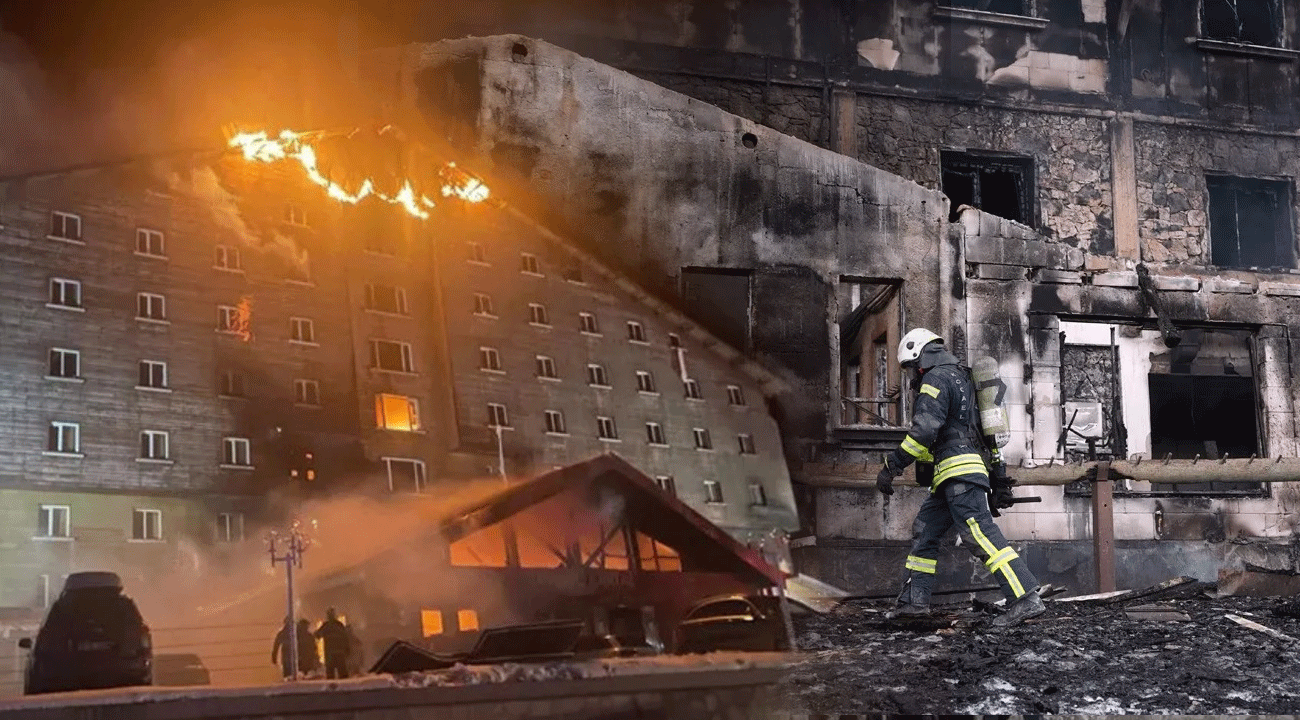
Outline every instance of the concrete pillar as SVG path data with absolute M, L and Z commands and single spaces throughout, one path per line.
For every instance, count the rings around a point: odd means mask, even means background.
M 850 157 L 857 158 L 856 92 L 849 90 L 834 90 L 832 96 L 831 150 Z
M 1115 251 L 1116 257 L 1140 261 L 1141 257 L 1138 220 L 1133 118 L 1120 115 L 1111 122 L 1112 192 Z

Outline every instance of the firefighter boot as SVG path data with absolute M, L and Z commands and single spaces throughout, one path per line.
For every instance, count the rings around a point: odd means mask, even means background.
M 1011 603 L 1006 611 L 992 620 L 993 628 L 1008 628 L 1016 625 L 1030 618 L 1043 614 L 1046 609 L 1041 599 L 1039 591 L 1037 588 Z

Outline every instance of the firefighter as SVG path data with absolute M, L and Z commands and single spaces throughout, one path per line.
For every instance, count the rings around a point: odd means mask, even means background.
M 907 577 L 895 608 L 885 614 L 888 619 L 927 615 L 941 541 L 954 526 L 971 552 L 982 560 L 1007 597 L 1007 610 L 993 620 L 994 627 L 1009 627 L 1045 612 L 1037 581 L 993 521 L 989 504 L 990 476 L 982 454 L 975 394 L 969 373 L 946 348 L 941 337 L 924 328 L 909 330 L 899 343 L 898 360 L 912 374 L 913 386 L 918 387 L 911 428 L 899 447 L 889 454 L 877 478 L 877 488 L 885 495 L 893 495 L 893 482 L 912 462 L 918 462 L 917 482 L 931 490 L 913 522 L 911 549 L 906 561 Z M 995 499 L 1004 506 L 1010 489 L 999 487 Z

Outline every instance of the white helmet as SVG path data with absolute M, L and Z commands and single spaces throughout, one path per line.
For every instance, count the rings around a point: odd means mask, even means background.
M 904 364 L 918 360 L 924 347 L 931 342 L 936 341 L 943 342 L 942 338 L 930 330 L 923 328 L 915 328 L 904 335 L 900 342 L 897 355 L 899 364 Z

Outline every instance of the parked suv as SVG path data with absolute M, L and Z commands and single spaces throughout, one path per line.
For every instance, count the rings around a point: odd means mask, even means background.
M 31 694 L 152 684 L 152 649 L 150 632 L 133 600 L 124 594 L 121 578 L 113 572 L 95 571 L 75 573 L 68 576 L 61 594 L 51 607 L 33 643 L 31 638 L 20 639 L 19 647 L 30 650 L 24 680 L 24 694 Z

